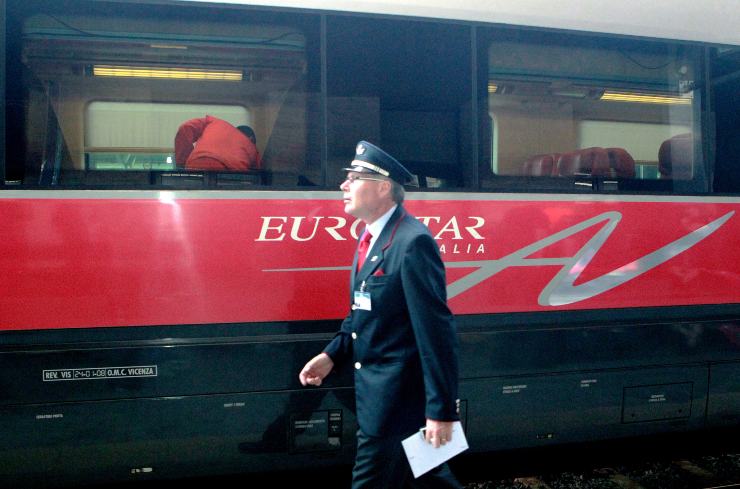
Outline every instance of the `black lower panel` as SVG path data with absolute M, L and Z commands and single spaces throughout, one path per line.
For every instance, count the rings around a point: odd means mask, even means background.
M 0 451 L 0 487 L 45 487 L 71 485 L 82 482 L 100 482 L 134 480 L 273 470 L 348 463 L 352 460 L 356 425 L 353 410 L 353 391 L 349 389 L 309 389 L 301 391 L 199 396 L 11 406 L 0 409 L 0 431 L 3 435 Z

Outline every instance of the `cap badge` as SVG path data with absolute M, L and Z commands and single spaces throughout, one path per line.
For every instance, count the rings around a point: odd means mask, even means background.
M 356 154 L 361 155 L 366 151 L 366 149 L 363 144 L 358 144 L 356 148 Z

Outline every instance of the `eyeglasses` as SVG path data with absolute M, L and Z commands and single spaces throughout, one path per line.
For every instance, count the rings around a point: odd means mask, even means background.
M 358 180 L 364 180 L 383 181 L 387 181 L 387 179 L 382 178 L 366 177 L 360 176 L 348 175 L 345 180 L 349 182 L 350 184 Z

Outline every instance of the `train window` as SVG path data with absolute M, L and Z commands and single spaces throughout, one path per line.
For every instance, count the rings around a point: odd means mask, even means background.
M 699 96 L 695 50 L 679 45 L 584 37 L 563 34 L 498 31 L 484 36 L 480 58 L 484 66 L 487 106 L 481 138 L 489 141 L 490 154 L 483 158 L 479 173 L 482 187 L 496 188 L 501 183 L 530 190 L 575 187 L 592 191 L 634 190 L 705 191 L 704 171 L 694 135 L 699 134 Z
M 37 2 L 9 1 L 9 25 L 18 25 L 18 40 L 8 46 L 8 72 L 18 71 L 19 79 L 8 83 L 7 98 L 18 100 L 6 118 L 23 122 L 22 145 L 8 149 L 8 174 L 14 174 L 26 186 L 87 186 L 142 187 L 162 185 L 172 187 L 251 186 L 255 185 L 294 186 L 303 175 L 320 175 L 320 162 L 311 139 L 316 111 L 311 109 L 313 84 L 309 72 L 318 69 L 307 45 L 316 44 L 319 23 L 315 18 L 254 11 L 237 7 L 144 5 L 81 1 L 69 4 L 42 0 Z M 179 140 L 177 149 L 178 128 L 188 121 L 188 133 Z M 230 141 L 228 145 L 211 141 L 214 136 Z
M 470 29 L 461 25 L 381 19 L 342 17 L 330 17 L 327 26 L 328 163 L 327 180 L 330 185 L 339 185 L 342 178 L 341 168 L 346 166 L 348 155 L 352 155 L 357 141 L 364 139 L 378 144 L 395 156 L 414 174 L 421 188 L 449 188 L 473 185 L 471 109 L 471 42 Z

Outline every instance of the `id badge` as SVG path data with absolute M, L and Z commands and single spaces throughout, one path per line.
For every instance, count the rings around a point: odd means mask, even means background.
M 371 297 L 369 292 L 359 291 L 354 291 L 354 303 L 357 308 L 361 310 L 371 311 Z

